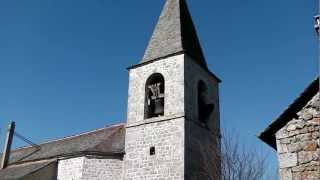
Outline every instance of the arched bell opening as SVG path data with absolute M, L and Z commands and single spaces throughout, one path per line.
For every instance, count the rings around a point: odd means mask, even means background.
M 160 73 L 156 73 L 152 75 L 151 75 L 146 82 L 145 93 L 145 119 L 162 116 L 164 115 L 164 109 L 165 95 L 164 97 L 165 89 L 165 83 L 164 78 Z
M 208 127 L 208 125 L 209 119 L 211 115 L 214 110 L 214 104 L 210 103 L 209 104 L 208 94 L 208 90 L 206 85 L 203 81 L 199 81 L 198 86 L 198 117 L 200 122 L 203 126 Z

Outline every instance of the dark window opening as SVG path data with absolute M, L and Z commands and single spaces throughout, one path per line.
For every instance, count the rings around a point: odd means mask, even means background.
M 158 73 L 151 75 L 148 79 L 146 83 L 146 89 L 145 112 L 145 119 L 162 116 L 164 115 L 164 99 L 165 99 L 164 95 L 165 89 L 165 84 L 164 79 L 162 75 Z
M 214 109 L 214 104 L 210 103 L 208 103 L 207 92 L 207 87 L 204 82 L 200 81 L 198 85 L 198 116 L 200 123 L 206 127 L 207 127 L 210 116 Z
M 155 147 L 150 147 L 150 155 L 155 155 Z

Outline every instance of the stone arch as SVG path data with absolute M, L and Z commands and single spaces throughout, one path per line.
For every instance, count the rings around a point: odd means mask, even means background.
M 145 87 L 145 113 L 144 117 L 145 119 L 162 116 L 164 115 L 164 111 L 165 93 L 165 81 L 163 75 L 159 73 L 154 73 L 147 79 Z
M 215 108 L 214 105 L 215 104 L 209 103 L 208 94 L 208 90 L 207 86 L 204 82 L 204 81 L 199 80 L 201 81 L 198 82 L 197 91 L 198 97 L 197 95 L 198 101 L 198 119 L 202 125 L 203 125 L 207 127 L 210 116 Z

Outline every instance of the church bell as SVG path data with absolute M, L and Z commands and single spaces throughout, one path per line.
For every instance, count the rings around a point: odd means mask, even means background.
M 164 98 L 158 98 L 154 100 L 154 114 L 159 116 L 164 114 Z

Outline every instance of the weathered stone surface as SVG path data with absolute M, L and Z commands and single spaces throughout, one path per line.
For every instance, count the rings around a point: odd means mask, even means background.
M 291 124 L 287 127 L 287 131 L 293 131 L 297 129 L 296 125 L 295 124 Z
M 298 117 L 289 122 L 289 123 L 276 133 L 277 144 L 278 154 L 280 166 L 280 173 L 281 179 L 286 180 L 299 180 L 320 179 L 320 142 L 319 138 L 320 130 L 319 106 L 319 92 L 301 111 L 297 113 Z
M 80 180 L 82 177 L 82 175 L 84 160 L 86 158 L 82 157 L 78 157 L 80 158 L 75 158 L 63 160 L 60 160 L 58 164 L 58 168 L 57 179 L 60 180 L 69 180 L 71 176 L 74 180 Z
M 289 152 L 288 145 L 286 144 L 281 144 L 277 145 L 278 147 L 278 152 L 281 153 L 285 153 Z
M 128 110 L 128 120 L 126 132 L 126 151 L 124 167 L 124 180 L 149 179 L 160 179 L 183 180 L 188 172 L 192 175 L 197 174 L 210 175 L 211 171 L 205 171 L 202 166 L 198 168 L 203 162 L 212 161 L 212 153 L 200 161 L 198 154 L 191 153 L 186 149 L 194 149 L 198 151 L 202 147 L 209 147 L 213 143 L 212 138 L 205 141 L 206 137 L 199 138 L 194 134 L 190 133 L 186 127 L 187 120 L 194 124 L 198 123 L 198 113 L 196 97 L 198 92 L 197 85 L 201 80 L 207 84 L 209 102 L 215 105 L 215 109 L 208 124 L 208 128 L 219 132 L 219 111 L 218 86 L 217 81 L 186 55 L 178 55 L 130 70 Z M 154 73 L 161 73 L 165 80 L 165 95 L 164 116 L 147 119 L 144 118 L 145 99 L 145 81 Z M 201 146 L 195 146 L 191 143 L 186 142 L 185 139 L 197 139 Z M 150 155 L 150 147 L 155 147 L 155 155 Z M 196 125 L 201 131 L 208 132 L 208 130 Z M 196 157 L 198 161 L 190 161 L 191 157 Z M 209 133 L 204 136 L 212 137 L 212 133 Z M 189 167 L 196 167 L 193 171 Z M 201 141 L 210 142 L 205 144 Z M 193 130 L 197 129 L 193 126 Z
M 295 140 L 294 138 L 283 138 L 285 139 L 280 139 L 280 144 L 288 144 L 296 141 Z
M 83 167 L 82 176 L 81 180 L 91 180 L 95 179 L 108 180 L 121 180 L 123 171 L 123 161 L 120 159 L 115 158 L 113 159 L 93 158 L 88 158 L 86 157 L 84 161 Z
M 309 113 L 304 113 L 306 114 L 303 114 L 302 118 L 305 120 L 311 120 L 313 117 L 313 115 Z
M 59 161 L 58 170 L 57 180 L 83 180 L 102 179 L 106 179 L 111 180 L 116 179 L 120 180 L 122 176 L 123 165 L 123 161 L 119 159 L 115 158 L 114 159 L 96 158 L 81 157 L 77 158 L 73 158 Z
M 305 171 L 306 168 L 305 165 L 298 165 L 300 166 L 296 166 L 291 168 L 292 172 L 301 172 Z
M 320 118 L 316 117 L 318 118 L 315 118 L 310 121 L 309 122 L 313 124 L 319 125 L 320 123 Z
M 319 172 L 315 171 L 306 171 L 302 172 L 298 172 L 293 174 L 294 175 L 293 180 L 319 180 Z
M 318 145 L 316 141 L 306 141 L 308 142 L 304 142 L 302 143 L 303 147 L 303 150 L 308 151 L 316 151 L 318 146 Z
M 314 160 L 318 160 L 318 158 L 316 154 L 316 152 L 309 152 L 301 151 L 303 152 L 299 152 L 298 155 L 299 159 L 298 159 L 300 164 L 302 164 L 310 162 Z
M 278 139 L 284 139 L 289 137 L 289 132 L 284 128 L 280 130 L 276 133 L 277 140 Z
M 296 142 L 302 142 L 312 140 L 312 134 L 310 133 L 305 134 L 297 135 L 295 138 Z
M 285 168 L 292 167 L 296 166 L 298 162 L 297 155 L 296 153 L 287 153 L 283 154 L 279 154 L 280 169 L 281 168 Z
M 280 173 L 281 180 L 292 180 L 293 176 L 291 170 L 292 169 L 282 169 L 281 168 Z
M 288 144 L 288 148 L 289 152 L 297 152 L 301 150 L 302 148 L 303 150 L 303 147 L 301 143 L 291 143 L 293 144 Z

